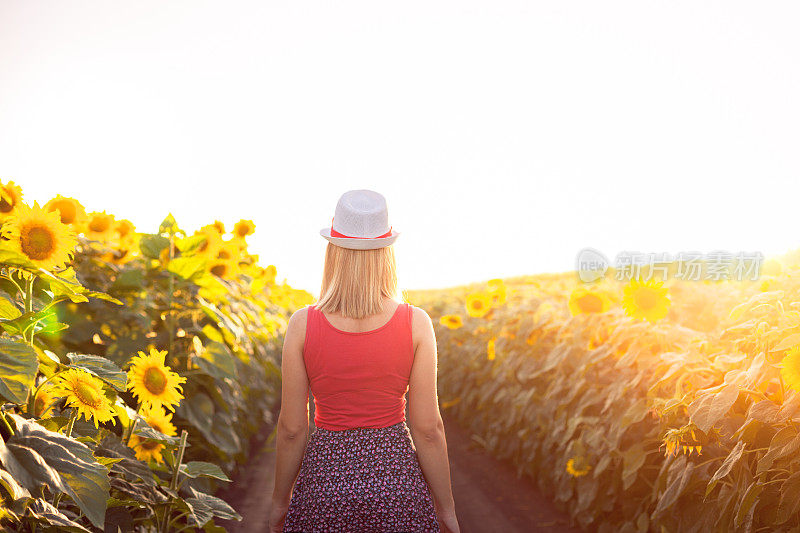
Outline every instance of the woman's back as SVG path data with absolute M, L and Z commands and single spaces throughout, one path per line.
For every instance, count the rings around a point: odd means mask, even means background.
M 406 394 L 414 357 L 412 330 L 412 305 L 387 299 L 383 313 L 362 320 L 348 319 L 338 316 L 329 317 L 313 306 L 309 305 L 303 354 L 310 386 L 315 406 L 315 426 L 331 430 L 341 430 L 360 427 L 369 428 L 385 427 L 405 421 Z

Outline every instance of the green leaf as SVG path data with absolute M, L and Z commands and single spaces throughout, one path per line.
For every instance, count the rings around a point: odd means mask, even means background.
M 171 445 L 177 445 L 179 441 L 178 437 L 169 436 L 158 431 L 149 426 L 139 424 L 146 424 L 146 421 L 140 417 L 140 421 L 138 422 L 134 433 L 142 438 L 157 441 L 164 444 Z M 187 442 L 187 448 L 189 445 Z
M 201 278 L 206 272 L 206 261 L 205 257 L 199 256 L 183 256 L 172 259 L 167 266 L 167 270 L 187 280 L 195 280 Z
M 734 523 L 737 528 L 741 527 L 744 522 L 752 522 L 755 505 L 758 501 L 758 497 L 765 486 L 756 478 L 745 491 L 735 517 Z
M 48 282 L 54 298 L 63 296 L 75 303 L 88 302 L 88 298 L 83 294 L 86 290 L 77 279 L 74 269 L 70 267 L 57 275 L 43 270 L 41 272 L 43 278 Z
M 69 353 L 67 355 L 71 363 L 69 367 L 82 369 L 99 378 L 105 381 L 115 389 L 122 392 L 126 390 L 127 381 L 127 377 L 126 373 L 110 360 L 102 356 L 81 354 Z
M 642 443 L 640 442 L 630 447 L 629 449 L 622 453 L 623 463 L 624 465 L 622 475 L 623 487 L 626 491 L 631 486 L 636 479 L 639 470 L 645 462 L 646 454 Z
M 0 444 L 0 458 L 8 470 L 29 490 L 37 490 L 40 484 L 45 483 L 55 490 L 59 490 L 68 494 L 93 524 L 102 528 L 110 486 L 106 468 L 98 463 L 87 446 L 76 440 L 46 429 L 34 421 L 27 420 L 15 414 L 8 413 L 14 420 L 17 432 L 4 444 Z
M 0 318 L 7 319 L 14 319 L 20 316 L 22 312 L 17 305 L 9 296 L 4 293 L 0 293 Z
M 28 345 L 5 339 L 0 339 L 0 396 L 16 404 L 26 403 L 29 389 L 33 386 L 35 377 L 38 370 L 38 359 L 35 351 Z
M 237 379 L 236 360 L 226 345 L 218 342 L 212 342 L 206 345 L 199 357 L 195 359 L 198 365 L 203 371 L 212 376 L 219 379 L 229 378 L 232 379 Z
M 11 473 L 3 469 L 0 469 L 0 484 L 6 491 L 13 501 L 23 497 L 30 496 L 30 492 L 16 481 Z
M 781 497 L 777 515 L 779 524 L 787 521 L 794 516 L 800 511 L 800 472 L 796 472 L 788 477 L 781 486 Z
M 739 387 L 734 383 L 726 385 L 721 391 L 714 393 L 708 393 L 693 401 L 688 409 L 690 419 L 703 433 L 708 433 L 714 425 L 724 416 L 737 400 L 739 392 Z
M 118 274 L 111 286 L 112 289 L 117 290 L 139 290 L 143 288 L 144 282 L 144 271 L 138 268 L 133 269 L 127 269 Z
M 688 462 L 685 455 L 679 455 L 673 461 L 669 468 L 669 474 L 666 488 L 660 496 L 655 510 L 652 516 L 657 516 L 671 507 L 683 493 L 685 489 L 688 485 L 694 471 L 695 466 L 693 462 Z
M 792 426 L 788 426 L 783 428 L 773 435 L 768 451 L 759 460 L 757 466 L 756 473 L 760 474 L 769 470 L 772 466 L 775 460 L 794 454 L 800 449 L 800 436 Z
M 179 228 L 173 215 L 169 213 L 162 222 L 159 227 L 159 233 L 163 233 L 176 234 L 182 231 Z
M 51 504 L 40 498 L 28 498 L 22 503 L 25 507 L 25 512 L 23 516 L 35 518 L 40 525 L 55 527 L 59 532 L 82 533 L 89 533 L 89 531 L 78 523 L 73 521 Z
M 207 241 L 207 237 L 203 234 L 200 234 L 176 240 L 176 246 L 182 253 L 188 255 L 193 254 L 199 250 Z
M 223 481 L 229 482 L 231 481 L 228 476 L 224 473 L 218 465 L 206 462 L 198 461 L 191 461 L 180 466 L 180 472 L 190 478 L 196 478 L 201 476 L 214 478 Z
M 216 517 L 226 520 L 240 520 L 243 518 L 227 503 L 221 499 L 211 495 L 197 491 L 192 487 L 188 487 L 194 497 L 183 500 L 189 507 L 192 516 L 198 526 L 202 527 L 213 518 Z
M 147 257 L 154 259 L 160 259 L 160 255 L 163 250 L 169 246 L 169 239 L 157 234 L 143 234 L 140 239 L 139 246 L 142 253 Z
M 0 248 L 0 264 L 11 266 L 34 272 L 38 271 L 39 267 L 33 263 L 25 256 L 9 249 L 5 248 Z
M 745 448 L 745 441 L 739 441 L 734 447 L 721 465 L 712 477 L 706 487 L 705 496 L 708 496 L 719 481 L 724 477 L 729 474 L 734 465 L 739 461 Z
M 800 333 L 794 333 L 785 337 L 776 345 L 769 352 L 774 352 L 783 351 L 791 348 L 800 343 Z

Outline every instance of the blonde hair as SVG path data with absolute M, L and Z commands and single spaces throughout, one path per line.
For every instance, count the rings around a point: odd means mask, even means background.
M 345 248 L 328 243 L 326 250 L 323 277 L 319 300 L 315 305 L 317 309 L 331 314 L 339 312 L 343 317 L 361 318 L 383 312 L 383 297 L 393 298 L 397 297 L 398 285 L 394 249 L 392 245 L 372 250 L 360 250 Z

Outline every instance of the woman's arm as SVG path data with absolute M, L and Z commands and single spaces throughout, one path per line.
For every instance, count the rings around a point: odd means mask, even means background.
M 288 323 L 282 353 L 282 393 L 281 408 L 277 424 L 275 478 L 272 500 L 274 506 L 285 507 L 289 504 L 293 487 L 300 469 L 307 442 L 309 425 L 309 383 L 303 358 L 303 347 L 305 336 L 307 313 L 307 307 L 293 313 Z
M 436 503 L 437 510 L 454 515 L 455 507 L 451 485 L 449 462 L 443 421 L 439 410 L 437 390 L 437 354 L 435 334 L 431 319 L 424 310 L 414 307 L 413 322 L 412 329 L 416 346 L 409 386 L 409 425 L 420 465 Z

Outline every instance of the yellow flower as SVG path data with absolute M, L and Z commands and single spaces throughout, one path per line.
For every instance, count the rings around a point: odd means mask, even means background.
M 57 212 L 47 212 L 36 203 L 31 207 L 21 203 L 17 205 L 11 217 L 7 219 L 2 228 L 2 233 L 9 240 L 4 244 L 14 251 L 22 255 L 37 266 L 49 270 L 60 268 L 70 261 L 77 240 L 73 231 L 66 225 L 62 223 Z
M 501 305 L 505 303 L 507 298 L 507 290 L 503 280 L 498 278 L 499 279 L 493 279 L 488 281 L 488 292 L 492 299 L 494 305 Z
M 128 387 L 143 406 L 149 407 L 161 406 L 174 411 L 174 406 L 178 405 L 183 397 L 181 384 L 186 382 L 186 378 L 180 376 L 164 364 L 167 351 L 159 351 L 151 347 L 149 355 L 139 350 L 138 355 L 131 360 L 131 367 L 128 372 Z
M 587 464 L 583 464 L 584 462 L 583 458 L 577 457 L 579 458 L 571 458 L 567 461 L 566 468 L 567 472 L 574 477 L 580 477 L 587 474 L 591 468 L 591 466 Z
M 451 329 L 457 329 L 463 326 L 463 321 L 461 315 L 443 315 L 440 319 L 439 323 Z
M 142 408 L 141 414 L 151 428 L 168 436 L 175 436 L 177 433 L 176 427 L 171 423 L 172 414 L 166 412 L 162 406 Z M 145 439 L 135 434 L 131 436 L 129 445 L 135 452 L 137 459 L 144 461 L 154 460 L 159 463 L 163 463 L 161 452 L 164 448 L 164 445 L 156 441 L 149 439 Z
M 494 337 L 488 341 L 487 346 L 487 359 L 491 361 L 495 359 L 496 353 L 495 344 L 496 338 Z
M 135 225 L 129 220 L 125 219 L 115 220 L 114 227 L 114 232 L 116 233 L 119 240 L 122 241 L 132 237 L 135 231 Z
M 252 220 L 245 220 L 243 219 L 236 223 L 234 227 L 233 234 L 238 237 L 243 238 L 254 233 L 255 229 L 255 225 Z
M 611 300 L 605 292 L 600 290 L 590 290 L 580 285 L 572 291 L 569 301 L 569 307 L 570 311 L 573 316 L 580 314 L 604 313 L 610 308 Z
M 58 211 L 61 219 L 62 223 L 70 225 L 78 225 L 84 223 L 87 216 L 84 207 L 76 199 L 59 195 L 49 201 L 44 205 L 44 209 L 49 212 Z
M 225 234 L 225 227 L 223 223 L 217 220 L 216 219 L 214 223 L 209 226 L 212 227 L 221 235 Z
M 208 225 L 195 232 L 195 235 L 203 235 L 205 238 L 205 242 L 198 247 L 195 253 L 208 258 L 215 258 L 219 252 L 222 245 L 222 239 L 217 229 L 212 225 Z
M 52 384 L 48 383 L 43 386 L 39 391 L 36 397 L 33 416 L 37 418 L 44 418 L 52 413 L 52 406 L 54 402 L 58 397 L 54 395 L 54 388 Z
M 13 214 L 17 206 L 21 204 L 23 195 L 21 188 L 12 181 L 10 181 L 6 184 L 2 184 L 0 181 L 0 222 L 1 222 Z
M 237 242 L 231 240 L 222 241 L 220 248 L 218 249 L 217 256 L 218 259 L 227 260 L 233 260 L 238 262 L 240 255 L 241 250 L 239 247 Z
M 800 391 L 800 345 L 799 345 L 792 348 L 779 364 L 781 376 L 786 386 L 796 391 Z
M 469 316 L 474 317 L 484 317 L 491 309 L 492 299 L 489 293 L 484 291 L 480 291 L 469 294 L 466 298 L 466 309 Z
M 85 225 L 84 232 L 87 238 L 100 241 L 107 241 L 113 236 L 114 226 L 114 216 L 103 211 L 104 212 L 93 212 L 88 215 L 88 220 Z
M 78 416 L 83 415 L 86 420 L 93 419 L 95 426 L 99 428 L 98 422 L 114 421 L 114 416 L 110 401 L 103 392 L 103 384 L 100 379 L 83 370 L 75 369 L 69 369 L 59 375 L 52 391 L 54 395 L 66 398 L 66 404 L 78 410 Z
M 212 274 L 223 279 L 233 279 L 239 274 L 239 268 L 237 262 L 230 259 L 214 259 L 208 263 L 208 271 Z
M 625 288 L 622 304 L 626 314 L 636 319 L 646 319 L 653 323 L 665 317 L 669 311 L 670 301 L 668 295 L 668 289 L 664 288 L 662 282 L 652 279 L 645 282 L 640 281 L 634 278 L 630 282 Z

